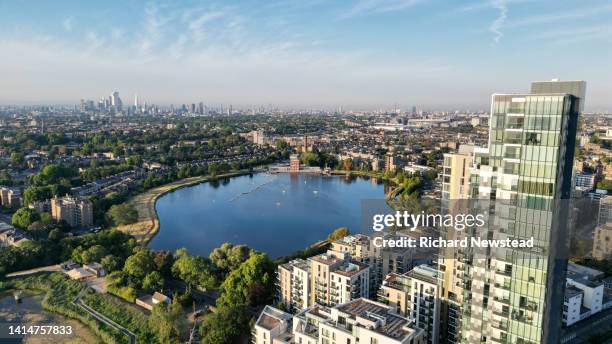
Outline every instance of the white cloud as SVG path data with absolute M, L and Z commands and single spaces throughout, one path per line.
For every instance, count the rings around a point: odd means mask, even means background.
M 358 0 L 352 7 L 339 15 L 338 19 L 346 19 L 374 13 L 383 13 L 399 11 L 412 7 L 425 1 L 423 0 Z
M 503 33 L 501 29 L 504 24 L 507 17 L 508 11 L 506 0 L 491 0 L 490 5 L 496 9 L 500 11 L 496 19 L 491 23 L 489 27 L 489 31 L 494 34 L 493 40 L 493 44 L 497 44 L 502 37 L 503 37 Z

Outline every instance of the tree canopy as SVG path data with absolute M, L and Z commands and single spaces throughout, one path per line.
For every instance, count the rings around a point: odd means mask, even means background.
M 12 224 L 17 227 L 24 229 L 26 229 L 33 223 L 40 220 L 40 215 L 33 209 L 22 207 L 15 212 L 12 217 Z
M 220 287 L 221 296 L 217 301 L 217 305 L 228 307 L 236 305 L 242 305 L 253 306 L 263 304 L 272 300 L 274 288 L 275 266 L 265 253 L 253 253 L 247 260 L 229 274 Z
M 138 212 L 131 203 L 123 203 L 116 205 L 112 205 L 108 211 L 107 215 L 110 219 L 114 225 L 124 225 L 134 223 L 138 221 Z

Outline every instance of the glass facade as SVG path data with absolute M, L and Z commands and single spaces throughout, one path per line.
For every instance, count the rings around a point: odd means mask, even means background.
M 487 199 L 489 211 L 488 228 L 469 235 L 490 239 L 534 239 L 535 247 L 531 249 L 493 248 L 464 250 L 460 255 L 466 264 L 461 274 L 464 300 L 461 339 L 465 343 L 537 343 L 552 342 L 561 325 L 561 306 L 563 295 L 557 300 L 552 299 L 551 285 L 564 285 L 565 273 L 558 273 L 563 264 L 558 264 L 555 246 L 564 230 L 558 230 L 558 215 L 559 201 L 565 197 L 569 185 L 566 180 L 571 178 L 571 164 L 578 112 L 578 98 L 568 94 L 525 94 L 521 95 L 494 95 L 492 99 L 488 159 L 476 163 L 471 178 L 471 198 Z

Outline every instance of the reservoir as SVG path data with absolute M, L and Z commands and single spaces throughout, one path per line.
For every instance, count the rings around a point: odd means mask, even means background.
M 345 226 L 353 233 L 361 232 L 362 222 L 362 199 L 384 199 L 384 184 L 380 184 L 371 179 L 307 174 L 271 174 L 259 173 L 218 180 L 179 189 L 160 197 L 155 205 L 160 222 L 160 229 L 149 245 L 152 249 L 173 251 L 184 246 L 190 253 L 207 257 L 212 250 L 224 243 L 243 244 L 268 254 L 273 258 L 290 254 L 327 237 L 335 228 Z

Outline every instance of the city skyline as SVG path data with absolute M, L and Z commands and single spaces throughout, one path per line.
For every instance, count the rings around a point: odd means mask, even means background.
M 393 106 L 399 107 L 485 109 L 492 89 L 510 93 L 525 93 L 523 79 L 589 80 L 586 112 L 606 111 L 612 107 L 606 97 L 612 90 L 612 71 L 607 67 L 612 28 L 605 20 L 612 10 L 612 5 L 603 1 L 566 1 L 563 6 L 555 6 L 558 2 L 514 0 L 444 2 L 411 0 L 367 0 L 348 2 L 327 2 L 311 0 L 298 3 L 283 1 L 259 3 L 244 1 L 227 4 L 212 2 L 202 5 L 136 1 L 124 5 L 40 4 L 40 11 L 32 12 L 20 3 L 0 3 L 0 16 L 6 27 L 0 39 L 4 83 L 0 90 L 0 104 L 76 104 L 82 98 L 95 100 L 117 89 L 128 105 L 137 93 L 140 100 L 160 104 L 187 104 L 202 101 L 208 104 L 233 104 L 236 108 L 272 103 L 282 107 L 342 107 L 346 109 L 367 110 Z M 575 24 L 570 29 L 566 24 L 568 20 Z

